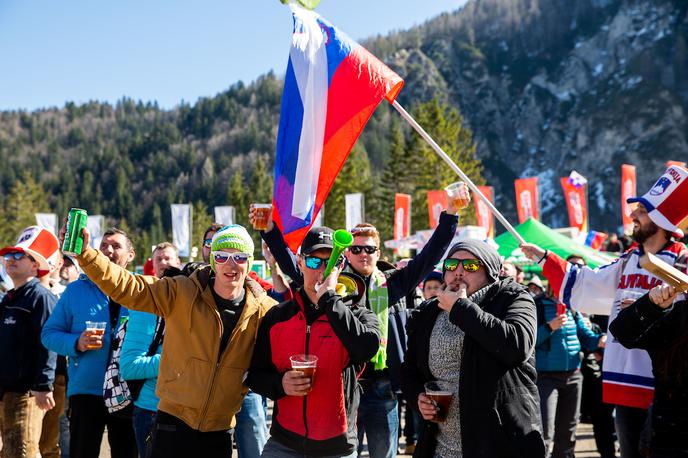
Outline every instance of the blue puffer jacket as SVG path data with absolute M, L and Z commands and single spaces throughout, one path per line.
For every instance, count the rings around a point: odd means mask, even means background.
M 162 348 L 162 344 L 158 346 L 156 354 L 152 356 L 147 356 L 149 348 L 154 338 L 158 316 L 150 313 L 134 311 L 130 311 L 128 323 L 120 357 L 120 368 L 122 376 L 125 380 L 137 380 L 142 379 L 146 380 L 137 399 L 134 403 L 137 407 L 151 411 L 157 411 L 159 399 L 156 394 L 156 387 Z
M 53 312 L 43 328 L 41 338 L 45 347 L 61 355 L 69 357 L 67 396 L 83 394 L 103 396 L 103 387 L 104 377 L 108 361 L 113 333 L 110 323 L 109 314 L 109 299 L 98 287 L 82 274 L 78 280 L 68 285 L 58 302 Z M 80 335 L 86 328 L 86 321 L 107 322 L 102 348 L 83 352 L 78 351 L 76 347 Z M 119 318 L 128 315 L 127 308 L 121 307 Z
M 551 372 L 572 371 L 580 368 L 581 362 L 580 352 L 582 348 L 591 351 L 596 349 L 601 334 L 596 334 L 587 326 L 578 312 L 572 313 L 571 309 L 566 307 L 567 321 L 563 327 L 553 332 L 545 325 L 556 316 L 557 307 L 555 300 L 541 296 L 535 299 L 538 314 L 538 324 L 536 346 L 536 368 L 538 372 Z

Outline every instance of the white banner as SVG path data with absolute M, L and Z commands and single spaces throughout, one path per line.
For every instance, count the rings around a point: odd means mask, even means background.
M 324 216 L 325 206 L 323 205 L 317 215 L 315 219 L 314 223 L 312 227 L 320 227 L 324 226 Z
M 94 248 L 98 248 L 101 242 L 103 234 L 103 225 L 104 219 L 103 215 L 88 215 L 87 223 L 87 227 L 90 234 L 90 246 Z
M 226 226 L 226 225 L 235 224 L 235 206 L 215 206 L 214 209 L 214 222 Z
M 188 204 L 171 204 L 171 218 L 173 234 L 173 244 L 178 248 L 180 257 L 188 257 L 190 253 L 191 223 L 192 219 L 191 210 L 191 206 Z
M 364 222 L 364 195 L 361 193 L 355 193 L 353 194 L 346 194 L 345 197 L 346 219 L 346 229 L 350 231 L 354 227 L 358 224 Z
M 50 231 L 55 235 L 58 233 L 57 216 L 55 213 L 36 213 L 35 216 L 37 225 Z

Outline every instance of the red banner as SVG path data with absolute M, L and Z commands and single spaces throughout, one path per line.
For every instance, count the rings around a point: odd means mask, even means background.
M 522 223 L 531 217 L 537 220 L 539 219 L 539 199 L 537 182 L 537 178 L 530 178 L 516 179 L 515 182 L 516 201 L 518 212 L 519 223 Z
M 411 195 L 398 193 L 395 196 L 394 228 L 394 240 L 402 239 L 410 235 L 411 209 Z
M 571 227 L 577 227 L 580 232 L 588 232 L 588 227 L 587 214 L 586 185 L 576 184 L 572 183 L 570 177 L 562 177 L 560 180 L 568 210 L 569 218 L 569 223 Z
M 623 163 L 621 171 L 621 198 L 622 220 L 623 229 L 625 234 L 631 234 L 633 230 L 633 223 L 631 218 L 632 206 L 626 202 L 628 198 L 636 196 L 636 167 L 632 165 L 624 164 Z
M 438 225 L 441 212 L 448 207 L 448 201 L 446 192 L 443 190 L 432 190 L 428 192 L 428 204 L 429 226 L 431 229 L 435 229 Z
M 485 202 L 475 193 L 473 193 L 473 199 L 475 208 L 477 225 L 486 228 L 488 238 L 494 238 L 494 217 L 491 210 Z M 493 187 L 489 186 L 478 186 L 478 188 L 483 195 L 492 203 L 494 203 L 494 194 Z
M 675 165 L 684 168 L 686 168 L 687 165 L 686 162 L 679 161 L 675 161 L 669 160 L 671 161 L 667 161 L 665 165 L 666 165 L 667 168 Z

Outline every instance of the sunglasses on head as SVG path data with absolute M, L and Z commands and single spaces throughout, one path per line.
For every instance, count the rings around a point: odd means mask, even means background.
M 204 239 L 203 246 L 207 248 L 210 248 L 212 244 L 212 238 L 208 238 L 210 239 Z
M 13 260 L 18 261 L 25 257 L 25 256 L 31 260 L 33 259 L 30 256 L 23 252 L 10 252 L 12 253 L 8 253 L 3 256 L 5 261 L 10 261 L 10 259 L 15 259 Z
M 355 255 L 361 254 L 363 250 L 367 254 L 371 255 L 375 253 L 378 249 L 378 248 L 374 246 L 364 245 L 353 245 L 348 248 L 351 253 Z
M 461 259 L 449 258 L 444 260 L 443 267 L 445 271 L 455 271 L 458 267 L 460 263 L 464 271 L 471 273 L 478 271 L 482 262 L 477 259 Z
M 246 264 L 250 256 L 249 254 L 240 252 L 233 253 L 229 253 L 221 251 L 216 251 L 211 253 L 216 264 L 223 264 L 227 262 L 230 258 L 237 264 Z
M 313 256 L 307 256 L 303 259 L 305 259 L 305 263 L 308 268 L 314 270 L 316 270 L 328 262 L 328 259 L 324 259 Z

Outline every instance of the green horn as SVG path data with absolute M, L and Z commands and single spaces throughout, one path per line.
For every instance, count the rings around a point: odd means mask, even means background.
M 325 278 L 330 274 L 340 255 L 343 251 L 353 243 L 353 235 L 348 231 L 343 229 L 339 229 L 334 232 L 333 237 L 333 243 L 334 247 L 325 270 L 324 275 Z

